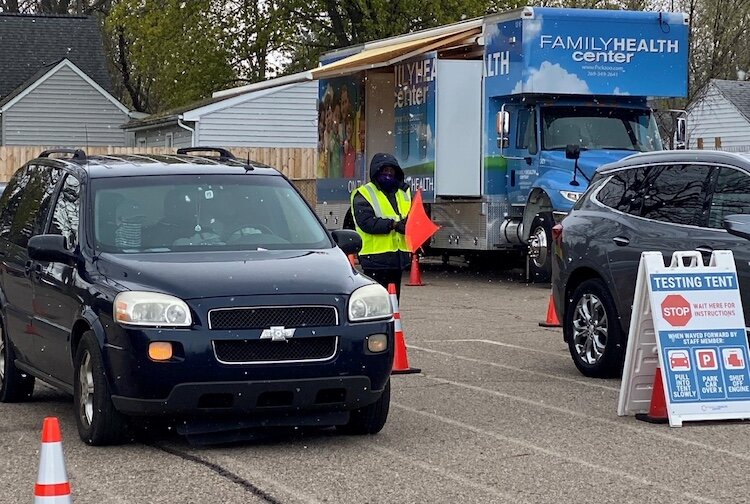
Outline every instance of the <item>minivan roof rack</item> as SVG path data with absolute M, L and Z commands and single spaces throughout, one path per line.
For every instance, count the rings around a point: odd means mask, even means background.
M 55 148 L 46 150 L 39 154 L 38 158 L 49 158 L 51 154 L 70 154 L 73 160 L 80 160 L 82 161 L 87 159 L 87 155 L 85 151 L 81 149 L 59 148 Z
M 177 149 L 177 154 L 183 155 L 188 154 L 192 152 L 215 152 L 219 154 L 219 161 L 230 160 L 236 160 L 236 157 L 228 150 L 223 148 L 211 147 L 187 147 Z

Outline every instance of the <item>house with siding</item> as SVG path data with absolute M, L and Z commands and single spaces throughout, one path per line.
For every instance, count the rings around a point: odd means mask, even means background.
M 214 93 L 211 98 L 182 107 L 129 122 L 122 127 L 133 134 L 132 146 L 143 147 L 171 147 L 175 148 L 197 146 L 234 147 L 300 147 L 315 148 L 317 144 L 317 110 L 318 82 L 311 80 L 310 71 L 292 75 Z
M 119 126 L 131 118 L 127 108 L 112 95 L 112 84 L 108 69 L 98 22 L 95 18 L 81 16 L 26 15 L 0 13 L 0 145 L 82 146 L 87 145 L 125 146 L 127 135 Z
M 688 116 L 687 127 L 689 148 L 704 149 L 715 149 L 734 152 L 745 152 L 750 151 L 750 81 L 739 80 L 735 81 L 714 79 L 709 82 L 697 95 L 688 108 Z

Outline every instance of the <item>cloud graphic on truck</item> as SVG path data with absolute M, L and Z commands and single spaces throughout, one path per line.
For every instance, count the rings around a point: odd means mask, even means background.
M 528 44 L 538 38 L 541 33 L 542 29 L 542 18 L 540 15 L 538 18 L 526 21 L 524 25 L 523 40 L 523 44 Z
M 538 69 L 530 68 L 530 74 L 524 83 L 520 80 L 514 87 L 512 94 L 527 92 L 541 93 L 548 92 L 572 94 L 591 94 L 588 84 L 577 76 L 568 72 L 560 64 L 543 61 Z

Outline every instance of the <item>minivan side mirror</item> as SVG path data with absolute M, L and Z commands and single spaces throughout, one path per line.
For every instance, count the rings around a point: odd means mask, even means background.
M 341 248 L 344 253 L 348 255 L 359 253 L 362 247 L 362 240 L 359 234 L 353 230 L 344 229 L 332 231 L 332 236 L 339 248 Z
M 67 248 L 67 241 L 64 236 L 55 234 L 45 234 L 34 236 L 30 238 L 27 244 L 27 248 L 30 259 L 39 261 L 52 262 L 71 263 L 74 257 L 74 253 Z
M 734 214 L 725 216 L 723 220 L 723 227 L 731 234 L 750 240 L 750 214 Z

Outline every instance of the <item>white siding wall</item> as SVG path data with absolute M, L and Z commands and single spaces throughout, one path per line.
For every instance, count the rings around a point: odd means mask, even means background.
M 64 66 L 9 109 L 3 114 L 2 143 L 6 145 L 65 145 L 70 146 L 101 145 L 122 146 L 126 145 L 126 133 L 118 127 L 127 122 L 129 117 L 82 78 L 68 67 Z
M 698 139 L 703 138 L 703 149 L 715 149 L 715 137 L 721 137 L 721 150 L 734 151 L 750 151 L 750 123 L 718 90 L 714 85 L 710 84 L 705 94 L 690 110 L 688 116 L 689 148 L 698 148 Z
M 173 137 L 173 148 L 191 147 L 192 138 L 192 134 L 183 128 L 176 126 L 163 126 L 150 129 L 141 130 L 135 132 L 135 142 L 132 146 L 139 147 L 167 147 L 167 135 L 171 133 Z M 192 124 L 188 123 L 185 125 L 192 128 Z
M 313 81 L 288 86 L 272 93 L 209 114 L 203 115 L 200 119 L 196 144 L 204 145 L 248 147 L 317 147 L 317 111 L 318 81 Z

